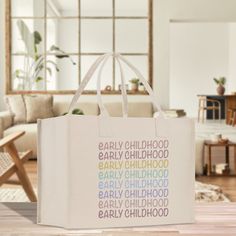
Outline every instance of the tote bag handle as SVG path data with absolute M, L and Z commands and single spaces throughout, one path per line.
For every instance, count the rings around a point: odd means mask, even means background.
M 164 117 L 164 115 L 160 105 L 159 104 L 149 84 L 148 83 L 136 67 L 135 67 L 121 55 L 117 53 L 109 53 L 101 56 L 96 60 L 87 73 L 84 78 L 75 94 L 69 107 L 69 111 L 68 114 L 71 114 L 76 105 L 77 100 L 78 100 L 87 84 L 100 64 L 103 62 L 103 63 L 98 74 L 97 87 L 97 92 L 98 104 L 102 115 L 109 116 L 109 115 L 103 103 L 102 104 L 101 91 L 101 86 L 100 84 L 101 80 L 101 76 L 102 70 L 105 65 L 105 64 L 109 57 L 113 56 L 117 59 L 120 70 L 121 76 L 122 86 L 121 91 L 122 89 L 123 105 L 123 115 L 127 117 L 127 103 L 127 95 L 125 87 L 123 70 L 120 61 L 122 61 L 129 67 L 130 67 L 141 81 L 146 89 L 149 95 L 153 105 L 159 112 L 162 117 Z
M 133 69 L 133 71 L 143 84 L 149 95 L 152 103 L 153 105 L 158 111 L 161 116 L 164 117 L 164 114 L 161 107 L 157 101 L 157 98 L 156 98 L 152 89 L 149 84 L 145 79 L 139 70 L 134 66 L 120 54 L 117 54 L 117 58 L 124 62 L 132 71 Z
M 115 58 L 115 54 L 111 53 L 109 53 L 101 56 L 95 61 L 86 74 L 80 85 L 73 98 L 69 107 L 68 115 L 69 114 L 73 113 L 72 112 L 76 107 L 76 103 L 84 90 L 86 86 L 101 63 L 102 63 L 102 67 L 101 65 L 98 75 L 97 84 L 97 95 L 98 105 L 101 112 L 101 115 L 105 116 L 109 116 L 109 114 L 107 110 L 102 102 L 101 89 L 101 77 L 102 71 L 109 57 L 110 57 L 114 55 Z M 121 66 L 120 67 L 121 78 L 122 84 L 121 89 L 123 101 L 122 105 L 123 117 L 127 117 L 128 104 L 127 99 L 127 95 L 125 87 L 123 72 Z
M 99 70 L 97 82 L 97 97 L 98 103 L 101 113 L 101 115 L 106 116 L 110 116 L 102 101 L 101 90 L 101 74 L 104 67 L 106 63 L 110 56 L 108 55 L 104 60 Z M 118 63 L 120 72 L 121 80 L 121 92 L 123 101 L 122 103 L 122 107 L 123 117 L 128 117 L 128 107 L 127 92 L 125 87 L 125 83 L 124 74 L 122 67 L 119 60 L 117 59 L 116 55 L 113 55 L 116 59 Z
M 76 108 L 76 104 L 79 98 L 84 90 L 84 89 L 93 75 L 96 70 L 101 63 L 108 55 L 109 54 L 104 54 L 96 59 L 96 60 L 92 65 L 86 74 L 80 85 L 75 94 L 74 97 L 73 97 L 68 110 L 68 114 L 72 114 L 72 111 Z

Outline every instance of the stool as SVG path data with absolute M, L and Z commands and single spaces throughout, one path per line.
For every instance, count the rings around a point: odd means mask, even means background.
M 236 108 L 229 108 L 227 111 L 227 119 L 226 123 L 229 125 L 235 126 L 236 124 Z

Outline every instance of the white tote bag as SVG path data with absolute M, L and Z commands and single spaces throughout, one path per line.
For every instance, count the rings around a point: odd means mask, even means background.
M 69 114 L 74 109 L 77 100 L 95 71 L 99 66 L 98 81 L 98 103 L 101 112 L 101 116 L 85 116 L 69 115 L 41 120 L 38 123 L 38 138 L 39 178 L 38 223 L 69 228 L 84 229 L 156 225 L 190 223 L 194 221 L 194 122 L 187 118 L 168 118 L 164 117 L 160 108 L 150 87 L 139 71 L 130 64 L 125 58 L 118 54 L 107 54 L 98 58 L 86 75 L 74 97 L 70 107 Z M 123 64 L 129 66 L 145 86 L 155 107 L 159 110 L 159 116 L 155 118 L 127 118 L 127 99 L 122 68 Z M 124 117 L 110 117 L 102 102 L 100 84 L 102 69 L 107 60 L 110 56 L 114 56 L 118 62 L 121 70 Z

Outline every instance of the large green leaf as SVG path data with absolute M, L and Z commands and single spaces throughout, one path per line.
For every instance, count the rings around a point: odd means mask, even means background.
M 16 71 L 15 69 L 14 75 L 15 73 L 16 77 L 26 74 L 25 73 L 22 69 L 17 69 Z
M 54 66 L 57 72 L 59 72 L 60 71 L 57 65 L 54 61 L 50 60 L 48 60 L 45 62 Z
M 79 109 L 80 108 L 75 108 L 72 112 L 73 115 L 84 115 L 84 114 L 83 110 Z M 65 112 L 67 113 L 63 113 L 63 115 L 67 115 L 69 113 Z
M 21 38 L 24 43 L 26 51 L 28 54 L 30 56 L 34 58 L 35 52 L 35 42 L 33 34 L 30 31 L 28 27 L 24 22 L 23 20 L 18 20 L 17 23 L 18 28 L 21 36 Z
M 43 80 L 43 78 L 39 76 L 39 77 L 36 78 L 36 82 L 39 82 Z
M 37 71 L 34 72 L 33 77 L 33 78 L 37 78 L 42 71 L 43 67 L 42 65 L 42 68 L 41 68 Z
M 19 69 L 18 69 L 14 71 L 13 75 L 13 79 L 17 79 L 24 80 L 26 75 L 25 76 L 25 72 L 23 70 Z
M 50 48 L 50 51 L 61 51 L 60 48 L 54 45 L 53 44 Z
M 46 69 L 48 72 L 51 77 L 52 75 L 52 69 L 50 67 L 46 67 Z
M 39 32 L 38 31 L 34 31 L 33 36 L 34 34 L 34 41 L 36 45 L 40 44 L 41 41 L 42 43 L 42 38 Z
M 77 108 L 73 110 L 72 113 L 72 114 L 79 115 L 84 115 L 84 113 L 81 109 Z
M 52 45 L 50 48 L 50 51 L 53 52 L 57 53 L 55 56 L 59 59 L 67 58 L 71 60 L 69 61 L 71 61 L 73 65 L 77 65 L 76 64 L 68 54 L 62 50 L 57 46 L 56 45 Z
M 40 65 L 44 63 L 44 57 L 40 56 L 39 56 L 37 60 L 35 60 L 35 61 L 32 65 L 32 67 L 34 67 L 36 71 L 38 68 L 38 67 L 42 66 Z

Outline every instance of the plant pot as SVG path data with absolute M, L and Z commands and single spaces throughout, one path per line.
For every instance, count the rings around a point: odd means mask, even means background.
M 224 95 L 225 91 L 225 87 L 223 85 L 219 85 L 217 88 L 217 91 L 218 95 L 222 95 L 220 96 Z
M 138 84 L 134 83 L 131 83 L 131 89 L 132 91 L 137 92 L 139 87 Z

